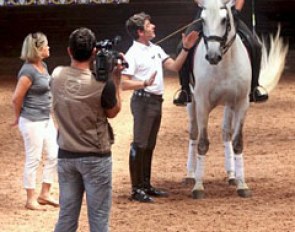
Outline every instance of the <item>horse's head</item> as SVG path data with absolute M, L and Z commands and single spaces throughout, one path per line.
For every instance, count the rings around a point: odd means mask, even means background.
M 230 10 L 232 1 L 228 0 L 195 0 L 202 9 L 201 18 L 203 25 L 203 35 L 205 46 L 206 44 L 207 53 L 205 58 L 209 61 L 209 63 L 213 65 L 217 65 L 222 59 L 222 57 L 227 48 L 226 47 L 227 42 L 229 33 L 232 29 L 231 25 L 233 24 L 233 18 Z

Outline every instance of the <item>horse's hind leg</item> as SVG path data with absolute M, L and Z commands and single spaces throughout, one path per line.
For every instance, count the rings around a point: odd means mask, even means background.
M 195 102 L 193 98 L 193 102 L 187 105 L 187 109 L 189 117 L 189 143 L 188 150 L 187 169 L 187 174 L 185 178 L 185 183 L 191 184 L 190 183 L 194 184 L 195 181 L 194 176 L 195 178 L 196 160 L 196 148 L 197 140 L 196 142 L 197 136 L 197 127 L 195 106 Z
M 235 185 L 236 184 L 235 179 L 235 172 L 234 153 L 233 148 L 231 140 L 232 132 L 232 125 L 233 111 L 229 108 L 231 107 L 226 106 L 224 110 L 224 117 L 222 133 L 224 146 L 225 158 L 225 171 L 226 169 L 228 183 L 231 185 Z

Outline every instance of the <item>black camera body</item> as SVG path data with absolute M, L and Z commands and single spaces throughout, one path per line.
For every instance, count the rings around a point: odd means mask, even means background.
M 120 36 L 116 36 L 113 40 L 109 40 L 107 39 L 100 41 L 96 43 L 96 47 L 98 51 L 95 58 L 94 65 L 94 70 L 96 78 L 96 80 L 101 81 L 107 81 L 110 77 L 111 74 L 113 70 L 116 65 L 121 64 L 125 67 L 128 68 L 128 64 L 125 60 L 124 62 L 122 55 L 121 57 L 118 51 L 113 50 L 113 46 L 118 44 L 118 42 L 122 40 Z

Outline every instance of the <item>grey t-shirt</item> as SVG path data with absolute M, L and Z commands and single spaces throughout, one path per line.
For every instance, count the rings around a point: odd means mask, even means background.
M 50 90 L 50 85 L 51 77 L 48 72 L 46 64 L 44 62 L 43 64 L 46 69 L 46 71 L 44 74 L 39 72 L 33 65 L 29 63 L 25 63 L 21 68 L 18 74 L 18 80 L 22 76 L 27 76 L 32 82 L 31 86 L 28 90 L 25 96 L 22 107 L 21 112 L 21 116 L 32 121 L 41 121 L 49 119 L 49 116 L 52 103 L 52 96 Z

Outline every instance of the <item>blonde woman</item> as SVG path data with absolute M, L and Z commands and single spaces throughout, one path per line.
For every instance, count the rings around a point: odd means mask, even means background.
M 56 130 L 51 115 L 51 102 L 50 83 L 51 77 L 48 72 L 47 67 L 43 60 L 49 57 L 49 49 L 47 37 L 41 32 L 28 34 L 24 40 L 20 57 L 24 62 L 18 74 L 18 82 L 13 97 L 13 104 L 15 112 L 15 119 L 12 126 L 18 125 L 24 141 L 25 153 L 24 182 L 24 187 L 27 193 L 27 199 L 25 207 L 30 210 L 45 210 L 41 205 L 50 205 L 58 207 L 58 202 L 50 197 L 50 189 L 53 182 L 56 171 L 57 161 L 57 155 Z M 43 173 L 42 187 L 38 198 L 35 193 L 36 183 L 36 173 L 42 157 L 43 148 L 45 152 L 46 158 Z

